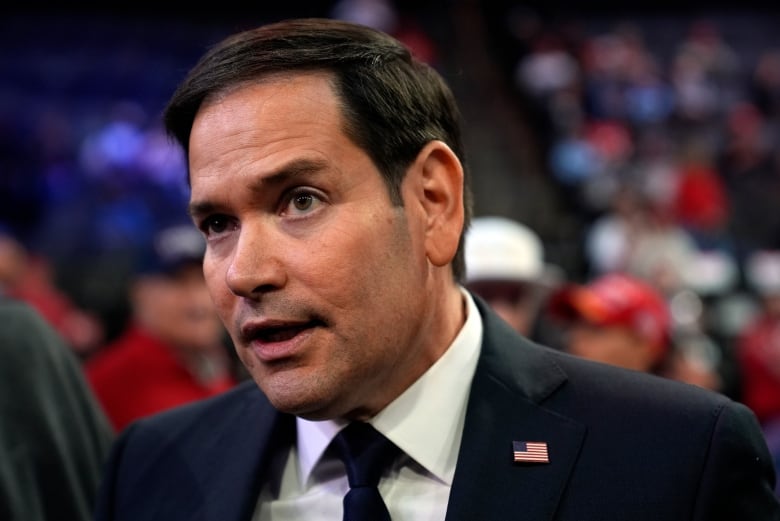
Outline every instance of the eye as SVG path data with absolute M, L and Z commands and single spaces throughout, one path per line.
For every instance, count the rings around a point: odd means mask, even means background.
M 295 208 L 300 211 L 305 211 L 311 208 L 314 203 L 314 197 L 310 194 L 299 194 L 293 197 L 292 203 Z
M 232 220 L 228 217 L 224 215 L 213 215 L 206 218 L 200 223 L 199 227 L 204 234 L 208 237 L 224 233 L 234 228 Z
M 321 205 L 323 201 L 322 197 L 308 189 L 300 189 L 290 194 L 286 207 L 283 210 L 283 214 L 290 216 L 300 216 L 308 214 L 316 210 Z

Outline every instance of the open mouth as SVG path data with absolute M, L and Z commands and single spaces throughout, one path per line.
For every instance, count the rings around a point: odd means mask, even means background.
M 307 323 L 291 326 L 277 326 L 264 328 L 254 331 L 253 339 L 265 343 L 283 342 L 293 338 L 302 332 L 323 325 L 321 321 L 312 321 Z

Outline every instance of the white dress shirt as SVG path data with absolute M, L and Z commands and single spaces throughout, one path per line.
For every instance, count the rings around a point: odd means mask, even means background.
M 400 448 L 404 454 L 379 483 L 379 490 L 394 521 L 408 520 L 421 521 L 444 520 L 461 440 L 469 391 L 478 360 L 483 328 L 481 318 L 470 295 L 463 291 L 467 312 L 465 324 L 445 353 L 408 389 L 370 420 L 371 424 Z M 252 521 L 342 520 L 342 499 L 349 489 L 344 467 L 340 460 L 325 453 L 328 445 L 345 423 L 334 421 L 313 422 L 297 418 L 297 440 L 285 462 L 280 463 L 281 477 L 279 482 L 269 484 L 262 490 Z

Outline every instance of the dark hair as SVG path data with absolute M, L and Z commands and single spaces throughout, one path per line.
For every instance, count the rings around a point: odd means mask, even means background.
M 204 100 L 229 89 L 278 72 L 326 71 L 332 73 L 336 93 L 342 101 L 346 135 L 368 153 L 384 178 L 393 204 L 402 205 L 400 186 L 408 167 L 425 145 L 433 140 L 441 140 L 451 148 L 466 168 L 461 133 L 460 113 L 451 90 L 436 70 L 415 58 L 403 44 L 385 33 L 360 25 L 332 19 L 309 18 L 276 22 L 229 36 L 207 52 L 189 73 L 171 97 L 164 114 L 165 127 L 187 152 L 193 121 Z M 462 235 L 453 266 L 454 277 L 460 281 L 465 271 Z M 464 183 L 465 231 L 471 216 L 472 197 L 467 179 Z

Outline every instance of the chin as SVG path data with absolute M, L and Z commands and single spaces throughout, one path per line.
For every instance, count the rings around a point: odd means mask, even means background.
M 332 411 L 331 407 L 322 403 L 303 400 L 299 397 L 268 397 L 274 407 L 281 412 L 291 414 L 312 421 L 318 421 L 330 419 L 336 416 Z
M 265 375 L 261 378 L 254 378 L 271 403 L 277 410 L 309 419 L 316 419 L 311 417 L 317 415 L 318 419 L 323 419 L 321 411 L 328 408 L 329 401 L 323 398 L 321 393 L 302 392 L 309 386 L 288 374 L 276 374 L 272 375 Z

